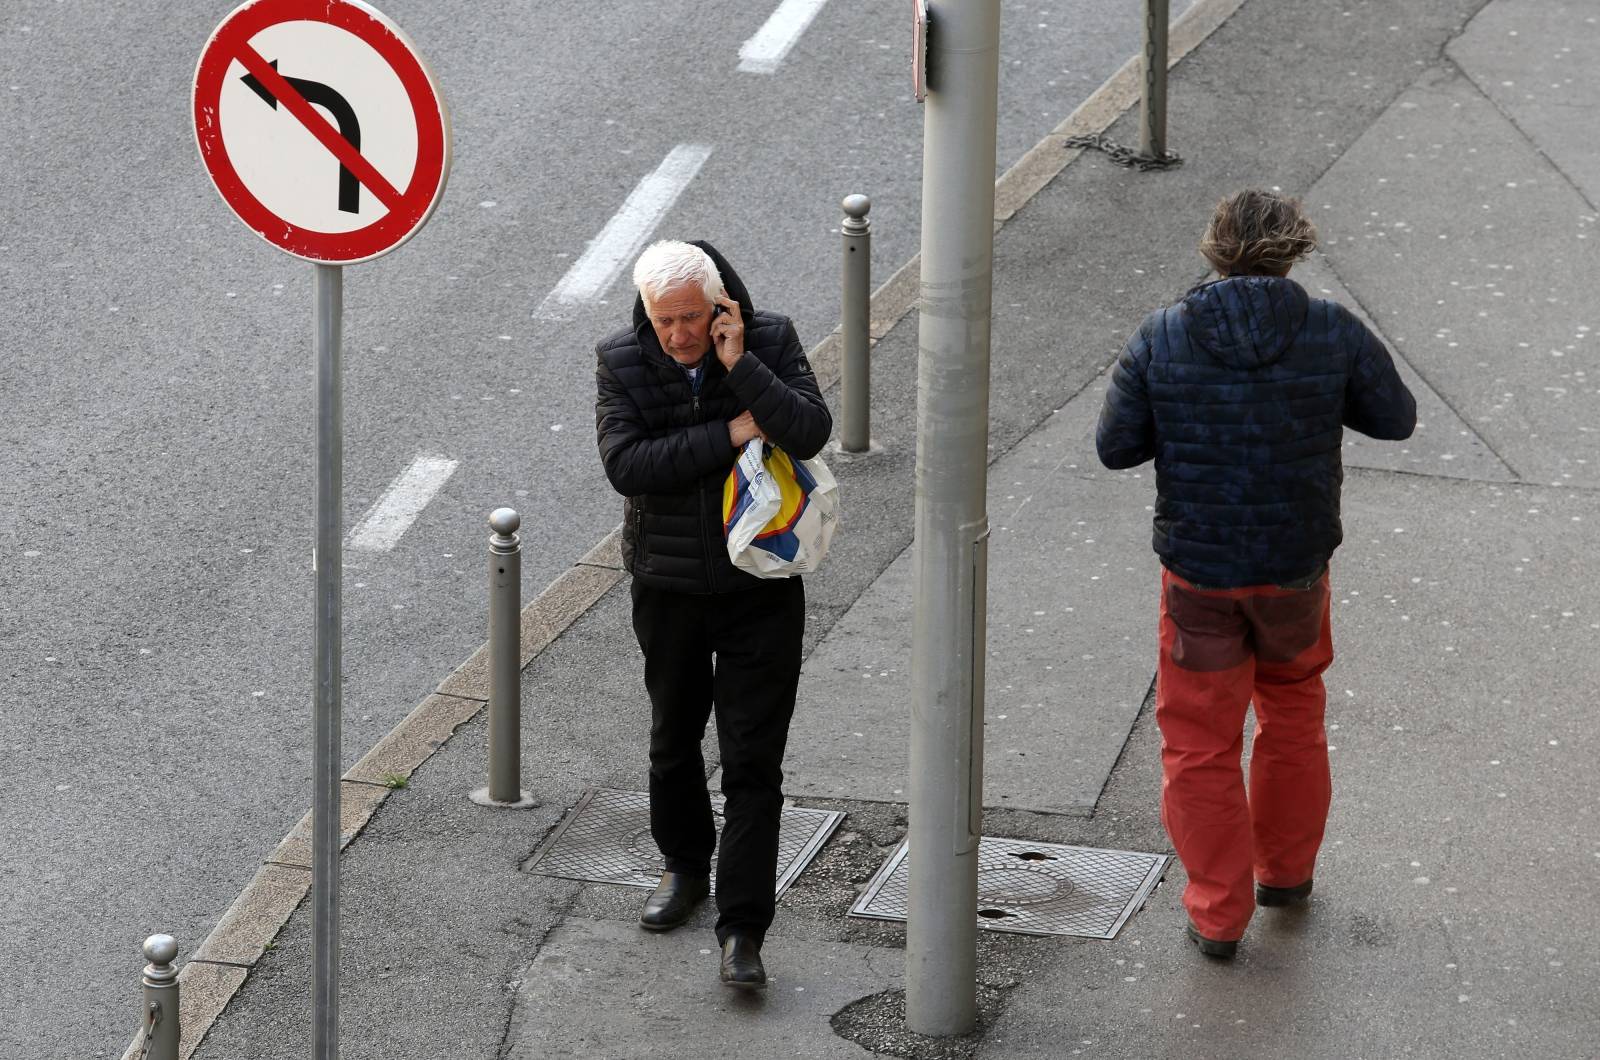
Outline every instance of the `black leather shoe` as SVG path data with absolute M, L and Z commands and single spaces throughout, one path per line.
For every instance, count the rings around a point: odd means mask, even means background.
M 764 988 L 767 984 L 767 976 L 760 956 L 759 945 L 748 935 L 730 934 L 722 946 L 720 977 L 722 982 L 733 987 L 745 989 Z
M 663 873 L 657 887 L 645 902 L 640 919 L 641 926 L 651 931 L 666 931 L 679 926 L 689 919 L 697 905 L 709 895 L 709 877 L 689 875 L 667 871 Z
M 1255 884 L 1255 899 L 1258 906 L 1269 907 L 1278 907 L 1287 906 L 1306 901 L 1313 890 L 1313 881 L 1309 879 L 1299 885 L 1283 888 L 1270 886 L 1259 883 Z
M 1238 944 L 1236 940 L 1215 940 L 1202 935 L 1192 922 L 1186 925 L 1186 933 L 1188 938 L 1195 943 L 1202 954 L 1206 956 L 1221 959 L 1231 959 L 1235 956 Z

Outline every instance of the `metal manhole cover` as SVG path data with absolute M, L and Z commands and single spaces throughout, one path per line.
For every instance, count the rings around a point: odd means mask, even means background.
M 1040 935 L 1062 935 L 1111 939 L 1144 903 L 1164 872 L 1170 856 L 983 837 L 979 842 L 978 925 L 989 930 Z M 908 842 L 903 842 L 881 869 L 849 912 L 853 917 L 904 921 L 908 916 Z
M 664 866 L 649 829 L 649 797 L 645 792 L 590 788 L 523 866 L 524 870 L 539 875 L 652 889 L 656 886 Z M 781 817 L 776 895 L 781 896 L 814 858 L 845 817 L 845 813 L 785 805 Z M 719 839 L 723 824 L 723 797 L 713 794 L 712 805 Z M 714 890 L 716 860 L 714 856 L 712 885 Z

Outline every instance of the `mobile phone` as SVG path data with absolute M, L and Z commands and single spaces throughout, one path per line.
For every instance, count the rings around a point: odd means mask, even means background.
M 711 316 L 713 320 L 717 317 L 727 312 L 726 307 L 720 304 L 715 304 L 712 311 Z

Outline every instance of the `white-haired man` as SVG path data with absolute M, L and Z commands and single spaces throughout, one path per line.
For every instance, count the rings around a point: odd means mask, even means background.
M 661 931 L 683 924 L 707 895 L 716 836 L 701 747 L 708 718 L 715 709 L 725 803 L 716 892 L 722 981 L 738 987 L 763 987 L 767 978 L 759 952 L 773 917 L 782 791 L 781 764 L 798 683 L 805 612 L 801 578 L 759 580 L 730 564 L 722 524 L 723 485 L 741 447 L 760 436 L 799 460 L 816 455 L 831 433 L 831 417 L 789 318 L 755 308 L 738 275 L 710 244 L 666 241 L 648 247 L 635 265 L 633 323 L 597 345 L 597 434 L 601 459 L 612 486 L 624 496 L 623 559 L 632 577 L 633 625 L 645 659 L 645 683 L 652 706 L 649 783 L 652 833 L 663 855 L 665 871 L 640 916 L 644 928 Z

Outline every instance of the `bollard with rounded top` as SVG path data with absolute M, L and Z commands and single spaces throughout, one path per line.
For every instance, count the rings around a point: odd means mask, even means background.
M 142 949 L 148 963 L 143 972 L 143 1009 L 141 1015 L 142 1040 L 141 1051 L 138 1055 L 142 1060 L 178 1060 L 181 1037 L 179 1014 L 180 987 L 178 981 L 178 970 L 174 965 L 178 952 L 178 942 L 170 935 L 156 934 L 145 939 Z
M 470 799 L 481 805 L 515 808 L 531 807 L 536 804 L 521 786 L 521 590 L 520 514 L 504 506 L 490 513 L 490 574 L 489 663 L 491 674 L 491 688 L 488 709 L 488 741 L 489 775 L 487 787 L 473 791 Z
M 494 509 L 489 518 L 489 524 L 494 533 L 491 537 L 491 549 L 496 552 L 505 553 L 517 550 L 520 542 L 517 533 L 521 523 L 520 515 L 516 510 L 506 507 Z
M 842 207 L 846 215 L 842 225 L 843 245 L 843 292 L 841 320 L 841 415 L 840 450 L 849 453 L 866 452 L 870 447 L 870 221 L 866 218 L 872 204 L 865 194 L 853 194 L 843 198 Z

